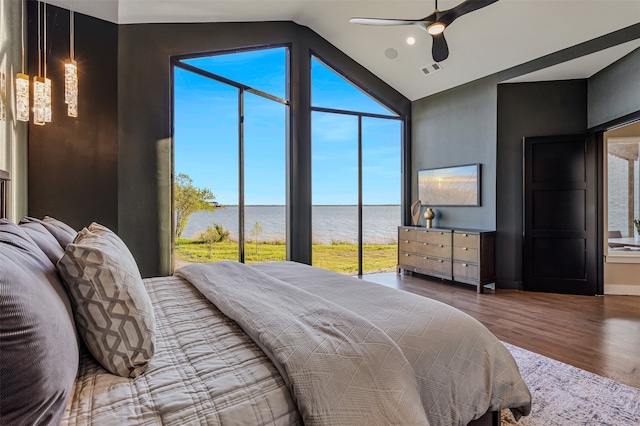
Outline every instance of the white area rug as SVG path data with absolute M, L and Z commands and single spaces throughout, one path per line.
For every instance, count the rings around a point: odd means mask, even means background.
M 502 425 L 540 426 L 569 426 L 640 425 L 640 389 L 625 385 L 509 344 L 504 343 L 516 360 L 521 373 L 531 392 L 533 401 L 531 414 L 515 422 L 509 410 L 502 410 Z

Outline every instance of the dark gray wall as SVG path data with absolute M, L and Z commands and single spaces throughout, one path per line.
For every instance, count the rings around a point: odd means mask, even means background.
M 288 259 L 311 263 L 311 165 L 309 104 L 310 98 L 310 78 L 309 55 L 313 52 L 385 103 L 403 114 L 410 115 L 410 102 L 394 90 L 307 28 L 288 22 L 262 23 L 188 24 L 149 24 L 123 25 L 119 26 L 118 71 L 118 215 L 119 233 L 128 245 L 137 260 L 143 276 L 162 275 L 171 272 L 171 187 L 172 179 L 171 56 L 246 48 L 288 44 L 291 49 L 291 141 L 288 151 Z
M 588 126 L 592 128 L 635 112 L 640 111 L 640 47 L 590 78 L 588 84 Z
M 412 121 L 412 172 L 411 176 L 412 200 L 417 199 L 417 171 L 427 168 L 452 166 L 476 163 L 481 163 L 481 207 L 435 207 L 437 214 L 434 226 L 475 228 L 494 230 L 496 225 L 496 149 L 497 117 L 497 79 L 492 76 L 413 102 Z M 424 227 L 424 218 L 420 217 L 420 224 Z
M 29 125 L 28 174 L 28 214 L 37 217 L 48 215 L 58 218 L 79 229 L 96 221 L 114 230 L 118 230 L 117 163 L 118 142 L 117 115 L 117 25 L 80 14 L 75 14 L 75 53 L 79 70 L 79 117 L 73 118 L 67 117 L 67 107 L 64 103 L 64 63 L 69 57 L 69 11 L 48 5 L 47 75 L 52 81 L 52 122 L 43 126 Z M 37 75 L 37 9 L 34 1 L 28 3 L 28 43 L 29 73 L 31 77 Z
M 522 141 L 523 137 L 579 134 L 586 132 L 587 88 L 587 80 L 570 80 L 563 81 L 511 84 L 499 84 L 498 89 L 497 176 L 497 231 L 496 246 L 497 268 L 497 285 L 502 288 L 522 288 L 523 179 L 523 162 Z

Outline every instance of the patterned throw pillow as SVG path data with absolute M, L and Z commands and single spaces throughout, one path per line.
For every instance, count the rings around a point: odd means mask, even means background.
M 58 269 L 67 286 L 74 309 L 77 329 L 88 348 L 101 365 L 112 373 L 125 377 L 135 377 L 144 372 L 154 353 L 155 339 L 155 322 L 153 309 L 134 258 L 122 240 L 114 233 L 104 226 L 95 223 L 80 231 L 74 241 L 66 247 L 65 253 L 58 263 Z

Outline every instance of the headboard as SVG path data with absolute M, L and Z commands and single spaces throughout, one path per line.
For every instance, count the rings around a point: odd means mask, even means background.
M 3 170 L 0 170 L 0 218 L 5 218 L 7 214 L 7 182 L 10 181 L 9 173 Z

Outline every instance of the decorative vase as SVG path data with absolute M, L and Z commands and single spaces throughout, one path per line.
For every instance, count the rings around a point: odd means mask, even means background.
M 431 228 L 432 226 L 432 221 L 435 217 L 435 213 L 431 208 L 427 208 L 426 212 L 424 213 L 424 217 L 426 221 L 426 226 L 427 228 Z

